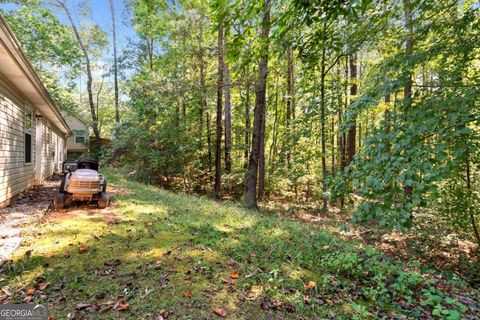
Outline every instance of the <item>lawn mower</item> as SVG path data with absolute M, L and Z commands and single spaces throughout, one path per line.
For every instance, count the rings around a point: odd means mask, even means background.
M 64 161 L 62 167 L 62 177 L 59 192 L 55 195 L 54 202 L 54 209 L 61 209 L 70 206 L 73 201 L 77 201 L 96 202 L 99 208 L 103 209 L 109 204 L 109 197 L 106 192 L 107 182 L 104 176 L 98 172 L 98 161 L 92 158 L 83 158 L 77 161 Z

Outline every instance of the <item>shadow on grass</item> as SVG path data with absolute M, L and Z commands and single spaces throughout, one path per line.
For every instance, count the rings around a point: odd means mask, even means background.
M 404 265 L 381 254 L 372 248 L 358 248 L 359 243 L 348 242 L 329 232 L 300 223 L 277 219 L 274 214 L 249 211 L 230 203 L 221 203 L 205 199 L 176 194 L 127 180 L 114 172 L 107 172 L 110 182 L 132 191 L 118 193 L 112 207 L 105 210 L 82 211 L 82 209 L 72 209 L 63 214 L 53 214 L 36 226 L 32 227 L 28 240 L 5 276 L 5 283 L 14 294 L 3 302 L 23 302 L 27 289 L 49 282 L 49 287 L 34 294 L 33 302 L 51 303 L 51 313 L 59 318 L 66 318 L 68 313 L 91 319 L 156 319 L 161 309 L 169 310 L 171 319 L 213 319 L 212 307 L 220 306 L 227 310 L 227 319 L 272 319 L 377 317 L 401 313 L 411 317 L 430 316 L 431 306 L 421 306 L 416 302 L 423 299 L 422 290 L 437 281 L 432 277 L 418 273 L 413 264 Z M 78 303 L 99 304 L 116 299 L 119 294 L 125 295 L 130 308 L 122 312 L 110 310 L 104 313 L 75 310 Z M 456 292 L 444 292 L 444 298 Z

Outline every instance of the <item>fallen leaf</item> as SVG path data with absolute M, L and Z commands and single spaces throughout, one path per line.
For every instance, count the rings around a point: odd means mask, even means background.
M 92 306 L 92 304 L 91 304 L 80 303 L 76 305 L 75 308 L 77 310 L 82 310 Z
M 13 294 L 8 287 L 3 287 L 2 290 L 7 296 L 12 296 Z
M 43 291 L 44 290 L 50 285 L 50 282 L 45 282 L 47 283 L 41 283 L 38 285 L 38 289 Z
M 155 268 L 157 269 L 161 268 L 162 262 L 161 260 L 157 260 L 155 264 Z
M 32 250 L 28 250 L 25 252 L 25 256 L 27 257 L 30 257 L 32 253 Z
M 316 283 L 313 281 L 309 281 L 308 283 L 304 285 L 304 288 L 308 290 L 312 289 L 316 287 Z
M 65 299 L 65 297 L 61 296 L 57 297 L 52 303 L 54 305 L 56 305 L 64 301 Z
M 55 320 L 57 319 L 53 316 L 51 314 L 48 318 L 48 320 Z
M 114 306 L 114 310 L 120 311 L 124 311 L 129 309 L 129 304 L 127 303 L 119 303 L 116 307 L 116 309 Z
M 87 247 L 83 245 L 82 244 L 79 248 L 79 253 L 86 253 L 88 251 L 88 247 Z
M 68 313 L 67 315 L 67 319 L 70 320 L 71 320 L 75 319 L 75 314 L 71 313 Z
M 33 288 L 31 288 L 27 290 L 26 293 L 27 295 L 31 296 L 35 294 L 36 290 Z
M 235 271 L 233 271 L 232 273 L 231 271 L 230 277 L 233 279 L 238 279 L 239 275 L 239 273 Z
M 28 296 L 24 298 L 23 301 L 25 303 L 30 303 L 32 301 L 33 297 L 32 296 Z
M 159 313 L 159 315 L 157 319 L 158 320 L 162 320 L 167 319 L 167 318 L 169 314 L 167 310 L 163 309 L 161 309 Z
M 70 258 L 71 254 L 68 252 L 66 252 L 62 255 L 66 258 Z
M 192 297 L 192 293 L 191 290 L 189 290 L 185 292 L 184 291 L 183 296 L 186 298 L 190 298 Z
M 224 308 L 218 307 L 213 307 L 212 310 L 214 313 L 221 317 L 226 317 L 227 313 Z
M 332 300 L 328 299 L 326 299 L 326 303 L 331 306 L 335 305 L 334 304 L 334 302 Z

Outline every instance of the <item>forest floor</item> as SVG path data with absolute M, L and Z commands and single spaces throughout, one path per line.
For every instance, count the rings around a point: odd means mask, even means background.
M 117 171 L 106 171 L 115 202 L 105 210 L 84 206 L 50 213 L 26 226 L 23 233 L 24 242 L 0 276 L 0 303 L 48 303 L 52 319 L 252 319 L 387 318 L 391 319 L 422 318 L 475 319 L 480 313 L 480 294 L 468 283 L 454 273 L 447 275 L 415 259 L 404 259 L 383 252 L 376 234 L 368 229 L 362 230 L 347 226 L 332 214 L 325 218 L 307 211 L 275 210 L 249 211 L 232 202 L 217 202 L 204 198 L 172 193 L 158 188 L 131 181 Z

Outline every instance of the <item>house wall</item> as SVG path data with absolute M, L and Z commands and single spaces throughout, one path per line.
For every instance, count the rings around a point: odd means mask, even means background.
M 35 130 L 32 130 L 32 161 L 28 164 L 25 163 L 24 110 L 25 102 L 18 93 L 6 83 L 4 79 L 0 78 L 0 152 L 0 206 L 4 205 L 10 198 L 34 185 L 35 181 Z
M 65 140 L 60 132 L 53 127 L 53 125 L 46 120 L 43 120 L 42 135 L 43 133 L 42 142 L 42 177 L 47 178 L 51 176 L 55 173 L 61 171 L 62 162 L 65 160 Z
M 42 172 L 39 176 L 45 178 L 49 177 L 55 172 L 61 170 L 61 164 L 65 157 L 65 138 L 52 124 L 40 117 L 35 117 L 35 107 L 30 107 L 34 115 L 32 119 L 31 142 L 31 163 L 25 163 L 25 106 L 29 107 L 29 103 L 25 101 L 24 97 L 0 75 L 0 207 L 8 205 L 12 197 L 26 190 L 35 184 L 36 168 L 41 168 Z M 42 135 L 42 139 L 37 139 L 36 134 L 36 121 L 41 121 L 42 125 L 41 129 Z M 36 154 L 37 150 L 42 150 L 42 156 L 37 158 Z M 42 141 L 42 147 L 41 149 L 36 146 L 37 141 Z M 41 160 L 40 164 L 36 165 L 36 159 Z

